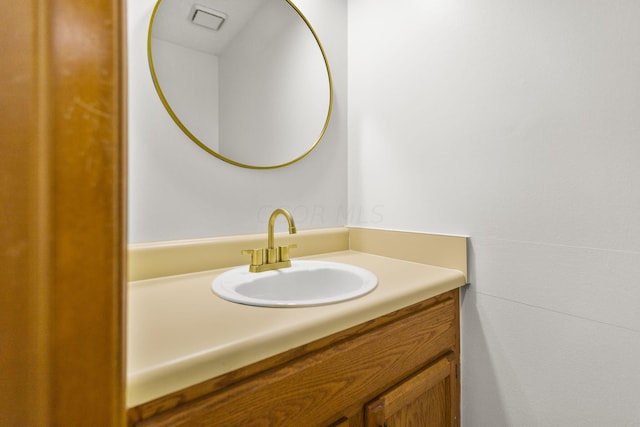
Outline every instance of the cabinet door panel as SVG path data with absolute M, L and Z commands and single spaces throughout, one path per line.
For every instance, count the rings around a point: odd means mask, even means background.
M 457 408 L 454 403 L 456 366 L 455 358 L 453 353 L 449 353 L 428 366 L 419 372 L 381 395 L 365 406 L 365 427 L 372 427 L 401 427 L 411 426 L 430 427 L 457 426 Z

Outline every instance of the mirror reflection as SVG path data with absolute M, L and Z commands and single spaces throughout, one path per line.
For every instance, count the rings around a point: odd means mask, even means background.
M 294 4 L 287 0 L 159 0 L 152 15 L 148 41 L 149 61 L 156 90 L 167 110 L 178 126 L 197 144 L 211 154 L 235 165 L 254 168 L 272 168 L 287 165 L 305 156 L 317 145 L 327 128 L 332 108 L 332 86 L 330 70 L 325 53 L 313 29 Z

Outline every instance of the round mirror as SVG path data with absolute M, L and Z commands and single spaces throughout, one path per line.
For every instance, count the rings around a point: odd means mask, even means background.
M 331 74 L 326 55 L 314 30 L 298 8 L 289 0 L 158 0 L 151 18 L 148 40 L 148 57 L 154 84 L 161 100 L 171 117 L 185 134 L 207 152 L 234 165 L 260 169 L 276 168 L 290 164 L 307 155 L 320 141 L 328 126 L 333 102 Z

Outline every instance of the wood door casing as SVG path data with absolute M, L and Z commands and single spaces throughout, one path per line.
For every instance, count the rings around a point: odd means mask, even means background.
M 121 425 L 125 423 L 124 323 L 125 271 L 125 161 L 126 143 L 124 85 L 124 6 L 121 0 L 27 0 L 7 3 L 0 17 L 0 47 L 4 59 L 0 79 L 0 275 L 0 323 L 2 380 L 0 384 L 0 425 Z

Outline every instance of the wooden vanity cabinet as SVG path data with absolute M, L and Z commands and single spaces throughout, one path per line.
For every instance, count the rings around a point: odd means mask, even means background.
M 388 427 L 412 425 L 423 427 L 459 426 L 459 294 L 457 289 L 249 366 L 130 409 L 128 413 L 130 426 L 290 426 Z

